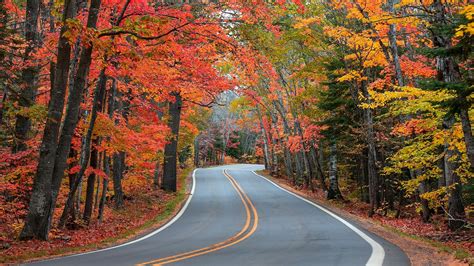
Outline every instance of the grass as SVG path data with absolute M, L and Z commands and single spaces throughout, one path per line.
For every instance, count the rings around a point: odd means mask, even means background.
M 12 256 L 0 256 L 0 263 L 3 263 L 15 261 L 25 261 L 37 258 L 53 257 L 55 256 L 76 253 L 83 251 L 89 251 L 113 245 L 120 241 L 127 242 L 124 241 L 136 236 L 137 237 L 144 231 L 152 227 L 156 224 L 163 222 L 174 214 L 186 197 L 186 179 L 193 169 L 194 168 L 186 168 L 179 173 L 178 178 L 179 185 L 176 194 L 176 196 L 165 204 L 163 211 L 153 218 L 147 221 L 141 225 L 126 231 L 116 236 L 106 238 L 98 242 L 80 246 L 59 248 L 52 251 L 50 250 L 41 250 L 30 252 L 24 254 Z

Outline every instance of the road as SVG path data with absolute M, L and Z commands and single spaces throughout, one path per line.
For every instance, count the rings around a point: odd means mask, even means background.
M 360 228 L 353 222 L 336 216 L 330 212 L 293 195 L 253 172 L 263 167 L 259 165 L 229 165 L 213 168 L 197 169 L 194 173 L 194 184 L 192 195 L 178 215 L 161 229 L 134 241 L 113 248 L 34 263 L 31 265 L 216 265 L 410 265 L 408 258 L 398 247 L 379 237 Z

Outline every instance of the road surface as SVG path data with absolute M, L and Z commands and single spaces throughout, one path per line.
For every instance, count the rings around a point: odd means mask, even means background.
M 34 263 L 32 265 L 352 265 L 410 265 L 407 256 L 396 246 L 360 228 L 354 223 L 336 216 L 330 212 L 293 195 L 253 172 L 263 168 L 259 165 L 231 165 L 211 168 L 199 169 L 194 172 L 194 184 L 192 195 L 178 215 L 162 228 L 141 238 L 123 245 L 103 250 Z

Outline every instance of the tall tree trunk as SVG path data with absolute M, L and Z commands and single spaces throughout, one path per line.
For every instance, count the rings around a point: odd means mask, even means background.
M 338 179 L 337 166 L 337 147 L 335 142 L 332 142 L 330 146 L 329 161 L 329 179 L 330 183 L 329 188 L 327 194 L 327 198 L 330 199 L 342 199 L 342 195 L 339 189 Z
M 54 81 L 52 82 L 51 97 L 48 110 L 47 118 L 42 141 L 36 175 L 34 181 L 32 194 L 30 200 L 28 213 L 25 222 L 25 224 L 20 235 L 20 239 L 29 239 L 34 238 L 47 240 L 50 227 L 50 220 L 52 217 L 51 209 L 52 203 L 52 176 L 57 147 L 58 136 L 62 118 L 70 60 L 71 47 L 65 35 L 68 29 L 67 25 L 65 21 L 74 17 L 73 7 L 75 4 L 75 0 L 65 0 L 62 22 L 63 22 L 58 43 L 57 54 L 57 62 L 55 68 Z
M 24 59 L 25 62 L 31 60 L 31 55 L 37 47 L 40 41 L 40 37 L 38 24 L 40 12 L 41 0 L 27 0 L 26 3 L 25 30 L 25 40 L 27 45 L 25 50 Z M 39 70 L 37 63 L 33 63 L 33 65 L 25 68 L 22 72 L 22 85 L 24 85 L 19 96 L 18 103 L 20 108 L 28 108 L 33 105 L 36 97 L 37 89 L 37 85 Z M 26 115 L 17 114 L 16 118 L 15 131 L 16 145 L 13 146 L 13 152 L 23 151 L 27 149 L 26 141 L 27 141 L 31 125 L 30 118 Z
M 91 143 L 92 135 L 96 120 L 98 112 L 100 109 L 100 104 L 103 100 L 106 85 L 106 81 L 105 70 L 103 69 L 100 73 L 96 88 L 95 89 L 90 121 L 89 123 L 89 127 L 86 134 L 83 150 L 81 150 L 81 156 L 83 159 L 81 162 L 81 166 L 74 184 L 71 191 L 69 192 L 67 200 L 62 214 L 60 219 L 59 226 L 63 228 L 66 223 L 68 215 L 68 211 L 72 206 L 72 202 L 78 186 L 82 181 L 84 175 L 90 158 L 91 148 Z M 101 1 L 99 0 L 93 0 L 96 1 Z
M 199 139 L 200 135 L 198 135 L 194 140 L 194 165 L 195 167 L 199 167 L 200 165 L 200 161 L 199 154 L 200 148 Z M 157 162 L 157 167 L 159 167 L 159 162 Z
M 4 41 L 12 32 L 8 26 L 9 14 L 6 8 L 5 4 L 6 0 L 0 0 L 0 43 L 4 45 Z M 8 86 L 7 82 L 10 77 L 7 73 L 0 73 L 0 88 L 2 92 L 2 96 L 0 112 L 0 126 L 4 125 L 3 124 L 3 120 L 5 108 L 5 104 L 8 97 Z M 11 61 L 9 56 L 7 56 L 7 51 L 0 49 L 0 63 L 6 66 L 11 65 Z
M 400 63 L 399 59 L 399 55 L 397 42 L 397 38 L 396 25 L 394 24 L 390 24 L 389 27 L 388 37 L 389 37 L 390 50 L 392 55 L 392 61 L 394 66 L 395 74 L 397 80 L 398 86 L 404 86 L 404 82 Z M 390 0 L 388 1 L 389 11 L 394 15 L 395 15 L 394 4 L 394 0 Z
M 269 158 L 268 145 L 268 136 L 265 127 L 264 128 L 263 118 L 259 107 L 257 105 L 256 109 L 259 120 L 264 147 L 263 146 L 264 154 L 264 160 L 265 168 L 266 170 L 270 170 L 271 159 Z
M 467 155 L 470 163 L 470 168 L 474 173 L 474 138 L 473 138 L 471 125 L 468 110 L 469 112 L 469 108 L 467 103 L 464 103 L 460 108 L 459 114 L 460 116 L 462 127 L 463 132 L 464 136 L 464 140 L 466 148 Z
M 429 207 L 429 203 L 427 199 L 421 198 L 421 195 L 427 192 L 428 192 L 426 181 L 421 181 L 419 185 L 418 190 L 420 195 L 421 211 L 422 221 L 426 223 L 428 223 L 430 219 L 431 215 L 431 211 Z
M 76 175 L 75 173 L 68 173 L 69 185 L 69 189 L 71 189 L 75 181 Z M 73 206 L 71 209 L 70 216 L 74 221 L 76 218 L 76 210 L 77 206 L 75 205 L 78 203 L 74 202 L 73 201 Z M 69 158 L 68 158 L 71 162 L 76 157 L 77 153 L 78 152 L 74 149 L 70 149 Z M 78 163 L 72 162 L 69 165 L 69 169 L 72 169 Z
M 101 180 L 100 176 L 96 176 L 96 189 L 94 203 L 94 207 L 92 212 L 93 212 L 98 209 L 99 200 L 100 190 L 101 190 L 100 188 Z M 101 159 L 102 157 L 100 152 L 99 154 L 99 159 L 97 160 L 98 164 L 98 168 L 100 169 L 101 167 Z
M 303 150 L 300 153 L 304 163 L 305 171 L 305 186 L 311 189 L 311 191 L 314 191 L 313 184 L 312 186 L 312 181 L 314 177 L 314 172 L 309 159 L 310 156 L 308 150 L 307 144 L 304 140 L 303 129 L 302 131 L 301 125 L 297 117 L 296 113 L 293 112 L 293 114 L 295 121 L 294 125 L 297 133 L 300 138 L 301 138 Z
M 175 101 L 169 103 L 169 116 L 168 125 L 171 130 L 172 137 L 165 147 L 164 156 L 164 170 L 163 175 L 162 188 L 167 191 L 171 191 L 175 192 L 177 189 L 177 171 L 176 167 L 177 161 L 178 135 L 179 135 L 180 119 L 182 106 L 182 102 L 181 95 L 178 93 L 171 94 L 175 97 Z
M 160 184 L 159 184 L 161 169 L 160 171 L 161 165 L 160 160 L 158 160 L 155 165 L 154 175 L 153 180 L 153 186 L 154 190 L 158 190 L 160 186 Z
M 455 171 L 458 167 L 457 163 L 452 159 L 461 155 L 456 150 L 452 150 L 453 148 L 446 144 L 445 146 L 444 169 L 445 178 L 446 182 L 446 186 L 449 187 L 450 195 L 448 201 L 448 227 L 453 231 L 458 229 L 465 225 L 465 216 L 464 205 L 462 199 L 462 190 L 461 181 L 458 175 Z
M 74 60 L 72 64 L 71 70 L 76 71 L 75 79 L 68 84 L 73 86 L 69 88 L 69 92 L 66 110 L 66 114 L 59 139 L 58 146 L 54 163 L 54 168 L 52 176 L 52 203 L 50 212 L 53 214 L 57 197 L 58 196 L 64 174 L 67 167 L 67 155 L 71 147 L 72 140 L 79 118 L 80 104 L 84 98 L 85 85 L 88 74 L 90 68 L 92 51 L 92 43 L 84 44 L 81 50 L 77 71 L 73 64 L 77 64 L 77 56 L 79 48 L 76 46 Z M 87 24 L 87 28 L 96 28 L 101 1 L 99 0 L 91 1 Z
M 423 198 L 423 194 L 429 192 L 429 188 L 427 182 L 424 180 L 419 183 L 418 187 L 418 191 L 421 208 L 421 215 L 422 221 L 427 224 L 430 220 L 431 216 L 431 210 L 429 207 L 429 203 L 427 199 Z M 411 179 L 415 179 L 422 174 L 422 171 L 418 169 L 414 169 L 416 170 L 411 170 L 409 171 Z
M 84 209 L 83 220 L 87 223 L 85 224 L 89 224 L 92 214 L 93 211 L 94 195 L 96 179 L 97 178 L 95 173 L 92 173 L 88 176 L 87 181 L 86 198 L 84 206 Z M 90 159 L 90 167 L 94 169 L 98 169 L 98 164 L 99 154 L 96 148 L 97 147 L 93 147 L 91 152 Z M 95 139 L 94 142 L 96 142 Z
M 455 230 L 463 226 L 465 217 L 464 206 L 462 202 L 462 186 L 461 181 L 456 172 L 459 165 L 459 151 L 454 147 L 450 147 L 446 144 L 445 149 L 445 177 L 447 186 L 451 186 L 448 204 L 448 225 L 451 230 Z M 436 56 L 437 80 L 447 83 L 459 83 L 462 77 L 456 59 L 449 53 L 444 53 Z M 471 169 L 473 169 L 474 155 L 472 134 L 471 127 L 468 115 L 470 104 L 466 98 L 466 91 L 462 89 L 456 89 L 458 103 L 460 107 L 458 111 L 461 118 L 465 144 L 471 165 Z M 433 24 L 437 27 L 445 27 L 452 23 L 447 5 L 440 0 L 435 0 L 431 6 L 433 13 Z M 443 30 L 438 29 L 433 31 L 433 44 L 435 48 L 440 48 L 444 50 L 448 50 L 452 48 L 452 37 Z M 444 120 L 444 128 L 449 129 L 453 127 L 455 121 L 453 116 Z
M 320 179 L 320 186 L 323 191 L 327 191 L 328 189 L 326 185 L 325 176 L 322 169 L 319 156 L 318 155 L 318 149 L 316 149 L 315 145 L 313 142 L 310 148 L 310 152 L 311 160 L 312 160 L 315 167 L 317 177 Z
M 286 112 L 283 107 L 282 100 L 280 97 L 279 101 L 274 101 L 273 103 L 277 111 L 282 119 L 284 129 L 285 137 L 285 143 L 283 143 L 285 168 L 287 176 L 290 179 L 295 183 L 295 176 L 293 172 L 292 157 L 291 153 L 288 148 L 286 144 L 288 137 L 291 133 L 286 116 Z
M 379 186 L 377 168 L 377 158 L 375 137 L 373 117 L 372 109 L 368 108 L 363 109 L 366 131 L 366 135 L 368 158 L 368 162 L 367 167 L 368 171 L 369 191 L 369 197 L 370 205 L 369 216 L 372 216 L 377 208 L 379 207 L 378 195 L 379 191 L 378 192 Z M 370 96 L 367 89 L 366 85 L 362 83 L 361 89 L 363 95 L 368 103 L 370 102 Z
M 106 197 L 107 193 L 108 183 L 110 176 L 110 157 L 106 154 L 108 153 L 104 152 L 103 159 L 103 165 L 104 171 L 107 177 L 103 179 L 101 196 L 100 199 L 98 209 L 98 215 L 97 219 L 99 224 L 102 222 L 103 218 L 103 214 L 105 207 Z
M 0 117 L 0 125 L 3 125 L 3 119 L 5 108 L 5 104 L 7 100 L 8 96 L 8 92 L 7 85 L 5 84 L 3 84 L 3 93 L 1 102 Z
M 99 205 L 98 214 L 98 223 L 100 224 L 103 219 L 103 213 L 104 211 L 107 192 L 109 179 L 111 178 L 110 163 L 110 157 L 105 150 L 103 157 L 103 166 L 106 177 L 103 181 L 102 192 Z M 107 105 L 107 112 L 110 119 L 112 119 L 114 114 L 115 108 L 116 85 L 116 80 L 112 78 L 112 84 L 108 94 Z M 106 141 L 110 141 L 110 137 L 108 137 Z
M 368 190 L 368 186 L 367 165 L 367 156 L 365 155 L 369 154 L 365 150 L 359 157 L 358 177 L 360 189 L 361 202 L 362 201 L 366 203 L 370 203 Z

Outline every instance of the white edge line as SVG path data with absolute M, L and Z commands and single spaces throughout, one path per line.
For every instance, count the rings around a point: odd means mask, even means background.
M 363 232 L 357 228 L 347 221 L 325 208 L 309 200 L 283 188 L 274 182 L 263 176 L 259 174 L 258 175 L 255 171 L 251 171 L 256 175 L 264 179 L 275 186 L 281 190 L 286 192 L 314 206 L 325 212 L 345 225 L 349 228 L 356 233 L 367 242 L 369 243 L 372 249 L 372 253 L 367 262 L 366 265 L 371 266 L 376 266 L 383 265 L 384 258 L 385 256 L 385 252 L 383 248 L 380 244 Z
M 178 213 L 167 223 L 156 230 L 150 233 L 135 240 L 124 243 L 119 245 L 106 248 L 92 251 L 64 256 L 45 260 L 36 261 L 34 262 L 47 261 L 61 259 L 72 257 L 80 256 L 90 254 L 101 252 L 122 247 L 130 245 L 141 241 L 149 238 L 159 233 L 167 228 L 177 221 L 184 213 L 186 210 L 194 194 L 196 185 L 195 174 L 198 169 L 194 169 L 192 176 L 192 186 L 190 194 L 187 200 L 184 205 Z

